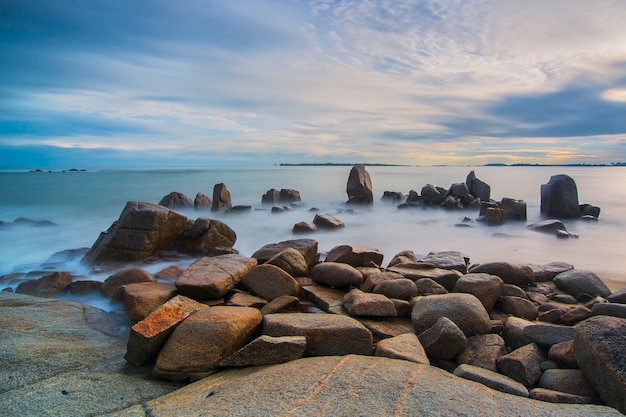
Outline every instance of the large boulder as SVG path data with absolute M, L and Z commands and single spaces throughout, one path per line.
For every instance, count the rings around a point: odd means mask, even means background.
M 497 364 L 504 374 L 521 383 L 527 387 L 530 387 L 538 381 L 542 373 L 541 364 L 546 358 L 537 345 L 533 343 L 521 347 L 507 354 L 502 356 L 497 360 Z
M 200 217 L 194 221 L 189 221 L 178 245 L 177 249 L 181 252 L 192 255 L 216 255 L 231 252 L 236 240 L 236 233 L 227 225 L 221 221 L 204 217 Z
M 67 290 L 73 279 L 70 273 L 66 272 L 55 272 L 36 279 L 22 282 L 16 288 L 15 292 L 39 297 L 52 298 L 60 296 Z
M 229 210 L 232 206 L 231 197 L 230 193 L 226 187 L 225 183 L 219 183 L 214 185 L 213 192 L 213 197 L 212 202 L 211 211 L 216 212 L 224 212 Z
M 396 317 L 396 309 L 394 303 L 388 298 L 382 294 L 366 293 L 356 288 L 354 288 L 343 297 L 343 305 L 349 314 L 356 316 Z
M 294 248 L 287 248 L 274 256 L 267 261 L 267 264 L 275 265 L 294 277 L 300 277 L 307 276 L 309 268 L 303 254 Z
M 273 257 L 286 249 L 291 248 L 296 250 L 303 255 L 309 267 L 315 264 L 319 260 L 318 247 L 318 242 L 313 239 L 294 239 L 265 245 L 253 253 L 252 257 L 257 259 L 259 264 L 264 263 L 271 259 Z
M 118 220 L 105 232 L 101 233 L 96 241 L 85 255 L 82 261 L 88 264 L 96 264 L 112 262 L 138 261 L 157 254 L 161 251 L 172 250 L 182 235 L 187 225 L 187 219 L 184 215 L 155 204 L 144 202 L 131 202 L 127 203 Z
M 194 199 L 193 206 L 196 210 L 207 210 L 211 208 L 212 202 L 210 198 L 206 195 L 202 193 L 198 192 L 195 197 Z
M 319 229 L 336 229 L 345 227 L 345 223 L 331 215 L 324 213 L 317 213 L 313 220 L 313 224 Z
M 257 260 L 254 258 L 248 258 L 233 254 L 214 257 L 202 257 L 189 266 L 181 276 L 176 280 L 175 284 L 180 294 L 196 299 L 215 299 L 223 297 L 239 283 L 244 275 L 253 267 L 257 265 Z
M 430 278 L 438 284 L 442 286 L 448 291 L 452 291 L 456 283 L 463 275 L 462 273 L 454 269 L 445 269 L 436 267 L 434 264 L 427 262 L 410 263 L 400 263 L 388 268 L 388 271 L 394 272 L 412 280 L 417 281 L 423 278 Z
M 529 393 L 524 385 L 507 376 L 482 368 L 466 364 L 461 364 L 453 371 L 454 375 L 473 381 L 478 382 L 495 390 L 514 395 L 524 397 L 528 397 Z
M 430 362 L 418 337 L 412 333 L 406 333 L 381 340 L 376 344 L 375 355 L 391 358 L 400 359 L 423 364 L 429 365 Z
M 526 201 L 509 198 L 503 198 L 500 202 L 500 207 L 504 213 L 505 220 L 512 220 L 527 221 L 527 206 Z
M 533 271 L 530 267 L 523 265 L 518 265 L 507 262 L 489 262 L 472 266 L 469 271 L 472 273 L 484 273 L 500 277 L 504 283 L 522 286 L 534 283 L 534 275 Z
M 162 206 L 166 207 L 170 209 L 181 209 L 192 208 L 194 205 L 190 198 L 183 193 L 179 192 L 171 192 L 165 196 L 160 200 L 158 204 Z
M 300 284 L 289 274 L 282 269 L 274 265 L 267 264 L 258 265 L 250 269 L 241 279 L 242 284 L 254 294 L 267 300 L 270 301 L 281 296 L 298 296 L 300 289 Z
M 364 165 L 354 165 L 351 170 L 349 176 L 346 188 L 346 191 L 348 196 L 348 200 L 347 204 L 368 205 L 373 205 L 373 194 L 372 183 L 369 174 L 366 170 Z
M 326 262 L 339 262 L 348 264 L 355 267 L 376 265 L 377 266 L 381 266 L 383 259 L 383 255 L 378 249 L 370 247 L 355 245 L 341 245 L 335 247 L 329 251 L 325 259 Z
M 336 287 L 347 287 L 351 286 L 360 287 L 364 280 L 362 273 L 355 268 L 345 263 L 331 262 L 325 262 L 315 265 L 311 270 L 311 278 L 316 282 L 326 285 Z
M 156 280 L 153 276 L 146 271 L 140 268 L 135 267 L 122 270 L 108 277 L 102 284 L 100 288 L 101 294 L 107 297 L 112 297 L 119 288 L 128 284 L 144 282 L 155 282 Z
M 489 185 L 476 177 L 474 171 L 471 171 L 466 178 L 466 183 L 470 194 L 482 201 L 489 201 L 491 196 L 490 195 L 491 190 Z
M 577 363 L 587 379 L 595 388 L 599 395 L 605 403 L 626 414 L 626 357 L 623 350 L 626 345 L 626 319 L 604 316 L 596 316 L 579 323 L 576 327 L 576 332 L 574 340 L 574 353 Z
M 129 319 L 133 322 L 138 322 L 144 319 L 151 313 L 176 295 L 176 288 L 174 284 L 170 282 L 139 282 L 126 285 L 124 288 L 124 302 L 128 312 Z
M 418 336 L 419 340 L 427 354 L 432 357 L 442 359 L 452 359 L 460 352 L 464 350 L 466 346 L 466 338 L 461 329 L 456 324 L 446 317 L 441 317 L 431 327 L 427 329 Z
M 540 209 L 541 213 L 551 217 L 572 218 L 580 217 L 580 209 L 576 183 L 570 176 L 561 174 L 552 176 L 547 184 L 541 184 L 541 204 Z
M 442 252 L 431 252 L 427 255 L 419 259 L 420 262 L 425 262 L 434 264 L 439 268 L 459 271 L 463 274 L 467 273 L 467 265 L 470 259 L 466 257 L 459 251 L 444 251 Z
M 472 294 L 478 298 L 488 312 L 492 310 L 496 302 L 502 294 L 504 284 L 501 278 L 497 276 L 484 273 L 471 273 L 465 275 L 458 280 L 454 287 L 453 292 L 467 293 Z
M 458 293 L 451 294 L 433 295 L 415 298 L 413 309 L 411 314 L 411 318 L 417 334 L 419 334 L 431 327 L 442 317 L 446 317 L 456 324 L 463 332 L 466 336 L 470 336 L 489 333 L 491 329 L 491 325 L 489 315 L 480 301 L 474 296 L 470 294 Z
M 484 334 L 470 337 L 466 339 L 466 346 L 464 350 L 457 355 L 456 360 L 458 364 L 468 364 L 476 366 L 496 372 L 498 371 L 496 360 L 506 352 L 505 341 L 498 334 Z
M 560 289 L 574 296 L 581 293 L 593 296 L 598 295 L 602 297 L 606 297 L 610 295 L 611 291 L 597 275 L 590 271 L 577 269 L 573 269 L 561 273 L 554 277 L 553 280 L 554 284 Z
M 217 306 L 197 311 L 178 325 L 161 350 L 157 358 L 153 372 L 156 376 L 172 380 L 198 379 L 215 372 L 222 361 L 244 346 L 251 338 L 263 319 L 259 310 L 248 307 Z

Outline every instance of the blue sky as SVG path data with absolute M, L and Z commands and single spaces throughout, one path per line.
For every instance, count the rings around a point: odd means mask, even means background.
M 182 0 L 0 0 L 0 165 L 221 165 L 330 162 L 373 162 L 417 165 L 507 163 L 600 163 L 626 161 L 626 0 L 426 0 L 333 1 L 329 0 Z

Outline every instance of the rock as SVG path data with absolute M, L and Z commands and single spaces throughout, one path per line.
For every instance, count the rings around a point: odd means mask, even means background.
M 541 377 L 538 384 L 539 387 L 567 393 L 596 399 L 598 397 L 594 388 L 585 377 L 580 369 L 549 369 L 544 372 Z
M 0 326 L 2 333 L 0 352 L 0 379 L 2 383 L 0 398 L 0 415 L 7 417 L 32 416 L 70 416 L 83 417 L 109 414 L 113 415 L 126 408 L 135 407 L 143 409 L 142 404 L 177 389 L 179 385 L 146 378 L 146 368 L 136 368 L 129 371 L 123 358 L 129 325 L 117 319 L 114 315 L 93 307 L 66 300 L 50 299 L 0 291 Z
M 281 296 L 274 299 L 265 305 L 261 309 L 261 313 L 264 315 L 276 313 L 287 312 L 297 312 L 300 300 L 294 296 Z
M 589 309 L 581 305 L 579 305 L 564 313 L 560 318 L 560 322 L 563 324 L 572 326 L 581 321 L 586 319 L 590 317 L 592 313 Z
M 551 390 L 544 388 L 533 388 L 529 393 L 529 398 L 545 402 L 555 403 L 572 404 L 591 404 L 595 401 L 592 398 Z
M 447 294 L 448 292 L 444 287 L 433 280 L 429 278 L 420 278 L 415 281 L 416 286 L 418 290 L 418 295 L 424 295 Z
M 568 218 L 573 218 L 580 217 L 580 210 L 576 183 L 569 175 L 553 175 L 547 184 L 541 184 L 541 201 L 540 212 L 548 216 Z
M 482 368 L 466 364 L 461 364 L 453 371 L 454 375 L 480 383 L 495 390 L 514 395 L 524 397 L 528 397 L 528 390 L 520 383 L 507 376 Z
M 463 274 L 467 274 L 467 265 L 470 260 L 458 251 L 446 251 L 444 252 L 431 252 L 426 256 L 419 259 L 420 262 L 427 262 L 435 265 L 439 268 L 451 270 L 456 270 Z
M 526 227 L 531 230 L 546 233 L 550 233 L 555 234 L 558 236 L 562 235 L 565 236 L 565 235 L 569 236 L 569 233 L 566 228 L 564 224 L 559 220 L 555 219 L 550 219 L 527 225 Z
M 580 208 L 581 217 L 591 217 L 595 219 L 598 219 L 602 208 L 588 204 L 582 204 L 578 207 Z
M 427 184 L 421 188 L 420 194 L 427 204 L 435 205 L 439 205 L 443 199 L 443 194 L 434 186 L 430 184 Z
M 304 298 L 313 302 L 324 312 L 335 314 L 347 314 L 343 306 L 343 299 L 345 295 L 344 291 L 339 290 L 320 285 L 313 285 L 302 287 L 302 291 Z
M 427 354 L 432 357 L 440 359 L 452 359 L 460 352 L 464 350 L 466 346 L 466 338 L 461 329 L 452 321 L 445 317 L 441 317 L 429 328 L 418 335 L 419 340 Z
M 208 196 L 204 194 L 199 192 L 200 193 L 197 193 L 194 199 L 193 206 L 196 210 L 208 210 L 210 209 L 212 205 L 212 201 L 211 200 Z
M 100 289 L 103 281 L 91 280 L 80 280 L 71 282 L 68 286 L 69 293 L 75 296 L 80 296 L 97 293 L 100 293 Z
M 456 360 L 458 364 L 468 364 L 490 370 L 494 372 L 498 372 L 496 362 L 499 357 L 505 354 L 505 342 L 498 334 L 485 334 L 470 337 L 466 339 L 466 348 L 457 355 Z
M 500 209 L 504 212 L 504 216 L 505 220 L 522 221 L 527 221 L 527 205 L 525 201 L 508 198 L 503 198 L 500 202 Z
M 393 258 L 388 264 L 388 268 L 393 266 L 397 264 L 408 263 L 417 263 L 417 257 L 413 251 L 409 250 L 405 250 L 396 254 Z
M 128 202 L 119 217 L 106 232 L 102 233 L 83 258 L 84 263 L 91 265 L 114 262 L 138 261 L 156 255 L 160 252 L 174 249 L 186 227 L 187 219 L 184 215 L 155 204 L 143 202 Z
M 619 416 L 618 412 L 608 407 L 593 405 L 568 405 L 545 403 L 504 394 L 430 366 L 387 358 L 353 355 L 345 357 L 322 357 L 306 358 L 270 367 L 238 369 L 222 372 L 188 386 L 184 389 L 148 402 L 145 406 L 154 417 L 198 416 L 202 413 L 209 416 L 330 416 L 366 416 L 371 417 L 433 415 L 463 416 L 472 417 L 490 415 L 513 416 L 548 415 L 557 417 L 578 417 Z
M 606 297 L 607 300 L 612 303 L 617 303 L 626 304 L 626 287 L 624 287 L 614 292 L 610 295 Z
M 17 293 L 29 295 L 38 297 L 51 298 L 57 297 L 63 294 L 67 290 L 73 279 L 70 273 L 66 272 L 54 272 L 37 279 L 21 282 L 17 287 L 15 291 Z
M 407 278 L 386 280 L 378 283 L 372 290 L 373 293 L 382 294 L 389 298 L 394 298 L 402 300 L 408 300 L 416 296 L 418 293 L 416 284 L 411 280 Z
M 200 310 L 190 316 L 178 325 L 165 344 L 158 355 L 153 373 L 159 377 L 172 380 L 198 379 L 216 371 L 219 364 L 246 344 L 262 321 L 262 316 L 259 310 L 247 307 L 216 306 Z
M 194 205 L 190 198 L 183 193 L 177 192 L 171 192 L 160 200 L 158 204 L 162 206 L 166 207 L 170 209 L 184 209 L 193 207 Z
M 232 248 L 236 241 L 236 233 L 226 224 L 218 220 L 201 217 L 192 222 L 189 222 L 184 232 L 178 245 L 178 250 L 184 253 L 197 256 L 213 256 L 231 252 Z
M 311 239 L 294 239 L 266 245 L 254 252 L 252 257 L 257 259 L 259 264 L 265 263 L 266 262 L 273 257 L 286 249 L 291 248 L 295 249 L 303 255 L 309 267 L 315 264 L 319 260 L 318 249 L 318 241 Z
M 536 306 L 531 302 L 528 299 L 516 297 L 504 296 L 500 300 L 500 307 L 503 313 L 508 314 L 528 320 L 533 321 L 537 319 L 538 315 L 538 310 Z
M 312 222 L 306 222 L 302 221 L 304 222 L 299 222 L 294 225 L 292 231 L 294 234 L 301 233 L 309 233 L 318 231 L 318 227 Z
M 498 226 L 504 224 L 505 218 L 505 212 L 498 207 L 487 207 L 484 214 L 477 220 L 483 220 L 487 225 L 492 226 Z
M 576 327 L 576 332 L 574 340 L 574 353 L 577 363 L 587 379 L 595 388 L 602 400 L 607 404 L 626 414 L 626 359 L 624 355 L 624 346 L 626 346 L 626 319 L 604 316 L 596 316 L 579 323 Z
M 526 266 L 513 264 L 508 262 L 491 262 L 477 265 L 470 267 L 469 273 L 486 273 L 491 275 L 495 275 L 501 278 L 505 284 L 511 284 L 519 286 L 525 286 L 534 282 L 534 275 L 532 269 Z
M 227 186 L 223 183 L 214 184 L 211 211 L 216 212 L 224 212 L 229 210 L 232 206 L 231 197 L 230 193 L 226 187 Z
M 535 276 L 535 281 L 538 282 L 552 281 L 554 277 L 561 273 L 575 268 L 573 265 L 563 262 L 554 262 L 550 263 L 541 265 L 529 264 L 525 265 L 532 269 Z
M 452 291 L 471 294 L 478 298 L 487 311 L 491 311 L 493 308 L 496 302 L 501 296 L 504 284 L 501 278 L 497 276 L 484 273 L 471 273 L 463 276 L 457 281 Z
M 327 255 L 324 262 L 333 262 L 346 263 L 354 267 L 367 266 L 373 266 L 371 265 L 381 266 L 383 259 L 383 255 L 378 249 L 364 246 L 352 245 L 341 245 L 333 248 Z
M 243 276 L 253 267 L 257 265 L 257 260 L 253 258 L 247 258 L 233 254 L 211 257 L 202 257 L 189 266 L 182 276 L 176 280 L 175 284 L 180 294 L 196 299 L 215 299 L 223 297 L 238 284 Z
M 316 282 L 326 285 L 336 287 L 347 287 L 351 286 L 360 287 L 364 280 L 362 274 L 356 269 L 348 264 L 333 262 L 324 262 L 314 266 L 311 270 L 311 278 Z
M 174 265 L 165 268 L 153 275 L 157 279 L 169 281 L 174 281 L 180 277 L 184 271 L 182 267 Z
M 263 205 L 272 205 L 279 204 L 281 201 L 280 195 L 280 191 L 276 189 L 273 188 L 269 190 L 262 196 L 261 200 Z
M 542 374 L 541 367 L 541 363 L 546 359 L 536 344 L 532 343 L 521 347 L 508 354 L 502 356 L 497 360 L 497 364 L 504 374 L 528 387 L 532 386 L 538 381 Z
M 252 267 L 241 279 L 241 283 L 254 294 L 265 299 L 270 301 L 281 296 L 298 296 L 300 289 L 300 285 L 293 277 L 282 269 L 274 265 L 268 264 L 264 264 Z
M 233 206 L 225 211 L 228 213 L 242 213 L 251 211 L 252 208 L 251 205 L 235 205 L 237 206 Z
M 287 313 L 289 314 L 272 314 L 264 316 L 262 334 L 273 336 L 305 336 L 307 340 L 307 346 L 305 352 L 305 356 L 325 356 L 355 354 L 368 355 L 372 353 L 373 345 L 372 334 L 360 323 L 351 317 L 340 315 L 326 314 Z
M 471 194 L 477 198 L 479 198 L 483 201 L 489 201 L 491 196 L 490 195 L 490 186 L 476 177 L 474 171 L 471 171 L 466 178 L 466 183 L 470 194 Z
M 233 292 L 228 298 L 223 305 L 229 306 L 250 307 L 260 309 L 269 302 L 265 299 L 248 293 L 238 292 Z
M 595 316 L 600 315 L 611 316 L 626 319 L 626 304 L 610 303 L 598 303 L 593 306 L 591 310 L 591 315 Z
M 549 347 L 558 343 L 564 342 L 569 340 L 573 340 L 575 332 L 575 328 L 574 327 L 545 323 L 534 323 L 524 328 L 524 335 L 534 342 L 541 346 L 545 346 Z
M 398 318 L 382 318 L 360 317 L 354 317 L 373 334 L 375 340 L 385 339 L 387 338 L 409 333 L 415 334 L 410 319 L 402 317 Z
M 124 357 L 126 361 L 134 365 L 139 366 L 147 364 L 155 360 L 158 354 L 165 343 L 176 327 L 184 320 L 195 312 L 209 307 L 183 296 L 177 295 L 159 307 L 151 313 L 143 320 L 133 326 L 128 337 L 126 353 Z
M 128 313 L 129 319 L 135 323 L 142 320 L 163 304 L 176 295 L 176 286 L 172 283 L 150 282 L 138 282 L 125 285 L 124 292 L 124 300 Z
M 146 271 L 140 268 L 128 268 L 108 277 L 101 285 L 100 290 L 102 295 L 108 297 L 112 297 L 118 288 L 122 286 L 134 283 L 147 282 L 155 282 L 156 280 L 153 276 Z
M 318 229 L 336 229 L 345 227 L 345 223 L 342 221 L 328 214 L 322 213 L 317 213 L 314 218 L 313 222 Z
M 299 191 L 298 191 L 294 189 L 281 189 L 280 192 L 280 202 L 283 203 L 290 203 L 301 202 L 301 197 Z
M 411 333 L 408 333 L 384 339 L 378 342 L 375 349 L 375 356 L 386 357 L 396 359 L 400 359 L 412 362 L 430 365 L 430 362 L 417 336 Z
M 354 288 L 343 297 L 343 305 L 349 314 L 356 316 L 396 317 L 396 309 L 394 303 L 388 298 L 381 294 L 366 293 L 356 288 Z
M 409 279 L 416 281 L 422 278 L 429 278 L 441 285 L 448 291 L 452 291 L 456 282 L 464 275 L 457 270 L 449 270 L 436 267 L 434 264 L 422 262 L 416 263 L 400 263 L 388 268 L 388 271 L 395 272 Z
M 525 328 L 534 324 L 529 321 L 517 317 L 511 316 L 506 320 L 502 336 L 505 341 L 507 346 L 510 346 L 513 350 L 533 342 L 532 339 L 525 334 Z
M 354 165 L 351 169 L 347 183 L 346 190 L 348 196 L 348 200 L 347 204 L 354 205 L 352 204 L 361 205 L 373 205 L 373 194 L 372 183 L 369 174 L 366 170 L 364 165 Z
M 463 332 L 466 336 L 470 336 L 489 333 L 491 326 L 489 317 L 483 306 L 477 298 L 470 294 L 455 293 L 453 294 L 434 295 L 423 297 L 416 297 L 414 306 L 412 311 L 411 318 L 417 334 L 419 334 L 434 325 L 437 320 L 442 317 L 446 317 L 455 323 Z
M 382 198 L 381 196 L 381 201 L 383 201 L 397 204 L 402 202 L 403 199 L 404 201 L 404 196 L 402 192 L 386 191 L 384 191 Z
M 605 298 L 611 294 L 610 290 L 595 273 L 585 270 L 573 269 L 561 273 L 554 277 L 553 281 L 558 288 L 572 295 L 576 296 L 577 294 L 584 293 L 593 296 L 598 295 Z
M 574 340 L 558 343 L 551 347 L 548 353 L 548 358 L 557 364 L 559 368 L 566 369 L 578 369 L 578 364 L 574 352 Z
M 528 299 L 528 297 L 525 291 L 519 287 L 515 285 L 509 284 L 504 284 L 502 290 L 501 296 L 511 296 Z
M 272 265 L 279 267 L 293 277 L 307 276 L 309 272 L 307 262 L 302 253 L 295 249 L 291 248 L 287 248 L 269 259 L 266 263 Z
M 289 336 L 275 337 L 263 335 L 255 339 L 221 362 L 219 366 L 252 366 L 277 364 L 300 359 L 303 355 L 306 348 L 306 337 L 302 336 Z

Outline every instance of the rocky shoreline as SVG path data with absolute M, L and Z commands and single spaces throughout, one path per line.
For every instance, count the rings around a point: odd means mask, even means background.
M 433 252 L 421 257 L 407 249 L 386 262 L 377 248 L 344 244 L 320 254 L 317 241 L 306 237 L 262 246 L 248 258 L 233 251 L 236 235 L 224 222 L 203 217 L 193 220 L 162 205 L 129 201 L 116 222 L 85 252 L 73 253 L 95 269 L 112 273 L 104 282 L 77 279 L 63 270 L 18 284 L 16 293 L 0 293 L 3 340 L 1 377 L 0 408 L 1 415 L 136 415 L 140 416 L 215 415 L 412 415 L 421 413 L 483 415 L 617 415 L 626 412 L 626 288 L 612 292 L 595 273 L 560 262 L 538 265 L 494 261 L 473 265 L 467 255 L 455 251 Z M 54 300 L 69 291 L 80 297 L 96 293 L 117 303 L 120 309 L 110 314 L 72 302 Z M 369 185 L 362 168 L 356 167 L 348 197 L 351 205 L 370 205 L 371 194 L 354 184 Z M 171 266 L 153 275 L 136 265 L 156 259 L 179 259 L 195 259 L 188 267 Z M 197 203 L 225 211 L 230 204 L 226 188 L 221 183 L 210 204 L 206 196 L 196 196 Z M 300 200 L 294 192 L 268 191 L 265 201 Z M 161 204 L 194 204 L 173 192 Z M 93 396 L 85 396 L 96 387 L 108 399 L 106 404 L 94 404 Z M 507 208 L 487 206 L 493 216 L 507 218 Z M 484 195 L 486 188 L 472 175 L 471 185 Z M 450 194 L 460 205 L 464 190 Z M 41 402 L 28 395 L 29 388 L 40 394 Z M 553 196 L 550 205 L 561 204 Z

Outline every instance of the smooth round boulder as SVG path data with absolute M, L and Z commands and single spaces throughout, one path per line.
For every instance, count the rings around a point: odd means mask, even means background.
M 470 268 L 469 273 L 485 273 L 498 276 L 502 279 L 504 283 L 522 286 L 534 283 L 534 272 L 530 267 L 523 265 L 517 265 L 507 262 L 490 262 L 476 265 Z
M 465 275 L 458 280 L 454 287 L 453 292 L 469 293 L 477 297 L 481 302 L 487 311 L 491 311 L 499 297 L 501 296 L 504 284 L 501 278 L 497 276 L 483 273 L 471 273 Z
M 183 193 L 179 192 L 171 192 L 165 196 L 160 200 L 158 204 L 162 206 L 166 207 L 170 209 L 184 209 L 193 207 L 193 203 L 191 199 Z
M 390 298 L 405 300 L 409 300 L 418 294 L 416 283 L 407 278 L 401 278 L 399 279 L 392 279 L 379 282 L 371 291 L 378 294 L 382 294 Z
M 274 265 L 282 269 L 293 277 L 307 276 L 309 269 L 304 255 L 299 251 L 293 248 L 287 248 L 269 259 L 266 263 L 269 264 Z
M 471 336 L 490 333 L 491 327 L 491 322 L 488 314 L 481 302 L 474 296 L 470 294 L 458 293 L 435 295 L 421 297 L 416 297 L 411 315 L 412 322 L 417 334 L 419 334 L 431 327 L 442 317 L 446 317 L 455 323 L 463 332 L 467 336 Z
M 314 266 L 311 271 L 311 277 L 315 282 L 334 287 L 347 287 L 351 286 L 360 287 L 364 280 L 362 273 L 355 268 L 345 263 L 328 262 L 324 262 Z
M 112 297 L 118 288 L 124 285 L 142 282 L 155 282 L 156 280 L 153 276 L 146 271 L 140 268 L 130 268 L 121 271 L 110 276 L 105 280 L 100 288 L 102 295 L 108 297 Z
M 241 283 L 254 294 L 269 301 L 281 296 L 298 296 L 300 289 L 300 285 L 292 276 L 277 266 L 269 264 L 258 265 L 250 269 L 241 279 Z
M 508 314 L 531 321 L 537 320 L 538 312 L 537 306 L 527 299 L 518 297 L 508 296 L 503 296 L 500 301 L 500 307 L 503 313 Z
M 554 277 L 553 280 L 554 284 L 560 289 L 574 296 L 581 293 L 593 296 L 598 295 L 607 298 L 611 293 L 610 289 L 604 283 L 596 274 L 591 271 L 577 269 L 573 269 L 561 273 Z

